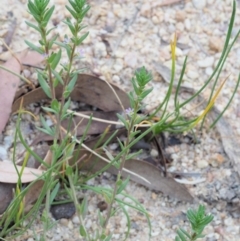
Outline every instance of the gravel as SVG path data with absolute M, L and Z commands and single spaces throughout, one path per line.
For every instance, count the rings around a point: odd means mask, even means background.
M 84 51 L 84 58 L 78 67 L 89 66 L 88 73 L 99 74 L 103 78 L 120 86 L 126 90 L 130 89 L 130 80 L 136 68 L 144 65 L 153 73 L 153 81 L 150 85 L 155 88 L 146 101 L 146 108 L 151 109 L 163 100 L 167 87 L 155 69 L 153 63 L 160 62 L 169 67 L 171 66 L 171 57 L 169 44 L 175 32 L 178 38 L 177 57 L 177 72 L 181 69 L 185 56 L 188 55 L 188 62 L 184 84 L 196 89 L 207 80 L 220 57 L 231 13 L 232 0 L 206 0 L 188 0 L 165 6 L 161 6 L 164 1 L 139 0 L 90 1 L 91 8 L 85 21 L 89 36 L 81 47 Z M 214 214 L 214 221 L 207 227 L 205 240 L 212 241 L 217 240 L 238 241 L 240 232 L 239 224 L 240 212 L 239 204 L 240 196 L 239 178 L 234 167 L 224 152 L 221 141 L 216 130 L 209 132 L 204 131 L 200 137 L 200 144 L 183 143 L 174 147 L 169 147 L 168 151 L 172 158 L 171 170 L 188 173 L 192 172 L 199 173 L 207 180 L 194 185 L 188 185 L 189 190 L 196 200 L 193 204 L 178 202 L 160 193 L 154 193 L 132 182 L 125 189 L 145 206 L 151 215 L 152 233 L 151 241 L 174 240 L 176 231 L 179 226 L 187 228 L 185 221 L 185 214 L 188 208 L 196 208 L 200 202 L 205 204 L 208 212 Z M 33 30 L 28 28 L 24 21 L 30 19 L 26 6 L 26 0 L 3 1 L 0 11 L 0 18 L 1 26 L 0 37 L 4 37 L 11 23 L 6 14 L 10 10 L 17 19 L 17 27 L 11 43 L 12 51 L 20 51 L 26 48 L 24 38 L 37 44 L 38 36 Z M 221 79 L 229 78 L 224 87 L 223 94 L 217 99 L 216 106 L 221 110 L 225 105 L 232 92 L 239 73 L 240 55 L 238 39 L 223 70 Z M 79 236 L 79 220 L 75 214 L 71 219 L 60 219 L 48 233 L 48 240 L 64 240 L 73 241 L 82 240 Z M 143 241 L 148 240 L 148 234 L 149 230 L 145 218 L 139 213 L 127 208 L 132 221 L 132 227 L 129 240 Z M 86 226 L 90 232 L 95 231 L 98 225 L 97 208 L 98 203 L 103 201 L 102 197 L 89 192 L 88 198 L 89 206 L 89 211 L 86 217 Z M 239 91 L 225 115 L 228 122 L 240 139 L 239 104 L 240 100 Z M 10 159 L 11 147 L 15 128 L 13 116 L 12 121 L 7 128 L 0 146 L 0 159 Z M 120 213 L 109 222 L 108 229 L 114 233 L 112 240 L 123 240 L 126 229 L 126 218 Z M 56 12 L 52 23 L 56 26 L 55 33 L 69 33 L 65 26 L 60 22 L 70 14 L 64 9 L 65 0 L 55 0 Z M 107 172 L 103 177 L 92 181 L 91 185 L 113 186 L 115 180 Z M 15 240 L 35 241 L 32 230 L 28 230 L 23 236 Z M 38 236 L 41 231 L 40 215 L 31 228 Z M 240 24 L 240 12 L 238 7 L 232 39 L 237 32 Z M 27 138 L 35 133 L 28 124 L 23 127 Z M 26 69 L 22 74 L 36 81 L 36 74 Z M 6 59 L 9 55 L 3 52 L 3 46 L 0 46 L 0 59 Z M 110 147 L 113 151 L 116 147 L 113 143 Z M 155 156 L 155 150 L 151 150 L 151 154 Z M 64 56 L 62 62 L 67 61 Z M 29 122 L 27 117 L 23 121 Z

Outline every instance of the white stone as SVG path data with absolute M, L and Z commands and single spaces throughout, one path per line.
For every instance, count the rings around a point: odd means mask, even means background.
M 200 10 L 204 8 L 206 5 L 206 0 L 192 0 L 193 5 L 196 9 L 200 9 Z
M 122 59 L 117 59 L 115 65 L 114 63 L 113 68 L 118 74 L 123 68 L 123 63 Z
M 152 17 L 152 21 L 154 24 L 158 24 L 159 22 L 159 20 L 157 16 L 155 15 Z
M 19 27 L 21 28 L 19 29 L 26 31 L 28 29 L 28 25 L 24 22 L 22 22 Z
M 85 225 L 85 226 L 88 230 L 92 225 L 92 221 L 91 220 L 87 220 L 86 224 Z
M 72 220 L 73 224 L 77 224 L 76 225 L 80 224 L 80 221 L 78 216 L 76 215 L 75 215 Z
M 214 0 L 207 0 L 207 4 L 210 5 L 211 5 L 216 1 Z
M 0 159 L 5 160 L 3 159 L 7 159 L 7 151 L 5 147 L 1 145 L 0 146 Z
M 153 157 L 157 157 L 158 155 L 158 151 L 154 149 L 152 149 L 150 153 L 151 156 Z
M 185 19 L 184 21 L 184 25 L 187 31 L 190 31 L 191 27 L 191 21 L 189 19 Z
M 124 60 L 125 64 L 129 67 L 134 68 L 136 68 L 137 64 L 137 56 L 136 52 L 129 52 L 125 55 Z
M 107 55 L 106 47 L 104 43 L 100 42 L 96 42 L 98 43 L 94 44 L 94 53 L 95 57 L 99 58 L 104 57 L 108 56 Z
M 31 73 L 28 69 L 24 69 L 23 71 L 23 75 L 27 78 L 29 78 L 31 74 Z
M 113 75 L 112 80 L 114 83 L 120 84 L 120 77 L 117 75 Z
M 201 169 L 204 168 L 208 167 L 208 162 L 205 160 L 201 160 L 197 161 L 197 167 Z
M 190 70 L 185 74 L 192 80 L 194 80 L 198 78 L 199 76 L 199 74 L 197 72 Z
M 213 68 L 211 67 L 207 67 L 205 70 L 206 75 L 211 76 L 211 75 L 213 72 Z
M 182 22 L 178 22 L 176 25 L 176 29 L 181 32 L 184 31 L 184 24 Z
M 110 150 L 116 150 L 119 146 L 119 144 L 117 143 L 113 143 L 109 145 Z
M 214 61 L 214 57 L 210 56 L 211 57 L 206 57 L 205 59 L 197 61 L 199 67 L 204 68 L 211 67 L 213 65 Z

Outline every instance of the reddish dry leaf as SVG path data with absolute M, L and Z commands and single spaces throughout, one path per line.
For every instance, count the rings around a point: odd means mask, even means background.
M 42 191 L 42 189 L 45 183 L 43 180 L 38 180 L 30 187 L 24 199 L 24 211 L 27 212 L 28 212 L 39 197 Z M 52 154 L 51 150 L 48 150 L 44 159 L 44 161 L 45 163 L 50 165 L 52 161 Z M 39 172 L 41 170 L 45 170 L 46 168 L 45 166 L 41 165 L 38 168 Z
M 5 127 L 11 113 L 11 109 L 15 94 L 17 90 L 19 83 L 20 79 L 16 76 L 2 69 L 0 69 L 0 104 L 1 102 L 0 109 L 0 133 L 3 133 L 2 132 Z M 4 68 L 5 67 L 12 70 L 13 72 L 20 73 L 21 67 L 17 60 L 15 58 L 11 58 L 4 64 Z
M 15 94 L 18 88 L 20 79 L 16 76 L 2 69 L 0 69 L 0 104 L 1 102 L 0 111 L 0 132 L 1 134 L 5 127 L 11 113 L 12 104 L 15 96 Z M 36 64 L 42 62 L 43 58 L 40 54 L 33 52 L 25 51 L 18 55 L 17 56 L 19 61 L 26 63 Z M 16 59 L 17 58 L 11 57 L 3 66 L 9 69 L 13 72 L 19 74 L 21 69 L 21 65 L 20 64 Z
M 20 60 L 22 64 L 31 65 L 35 66 L 36 65 L 40 64 L 44 59 L 44 56 L 34 51 L 25 50 L 26 52 L 26 53 Z
M 16 185 L 12 184 L 0 183 L 0 215 L 5 211 L 12 200 L 14 191 L 14 189 Z

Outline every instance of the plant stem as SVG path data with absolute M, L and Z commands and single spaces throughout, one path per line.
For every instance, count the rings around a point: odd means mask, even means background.
M 128 130 L 126 142 L 125 142 L 124 146 L 126 149 L 126 153 L 125 151 L 121 159 L 121 161 L 120 166 L 118 171 L 117 180 L 115 183 L 115 184 L 111 201 L 109 205 L 108 206 L 107 212 L 106 219 L 104 223 L 104 229 L 106 229 L 108 223 L 111 216 L 111 213 L 114 201 L 117 194 L 118 187 L 118 183 L 121 179 L 122 174 L 123 170 L 126 160 L 126 158 L 129 153 L 130 148 L 129 147 L 130 141 L 131 143 L 130 135 L 134 128 L 136 117 L 137 119 L 137 112 L 139 105 L 139 104 L 137 101 L 135 104 L 134 113 L 130 121 L 129 127 Z

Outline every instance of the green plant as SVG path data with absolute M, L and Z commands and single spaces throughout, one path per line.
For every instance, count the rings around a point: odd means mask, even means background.
M 129 92 L 130 108 L 124 110 L 123 114 L 118 114 L 118 118 L 127 131 L 127 136 L 124 143 L 119 141 L 121 151 L 114 157 L 104 149 L 113 136 L 100 147 L 108 154 L 108 160 L 93 150 L 90 150 L 93 154 L 105 160 L 108 164 L 101 170 L 85 178 L 80 175 L 77 169 L 70 165 L 69 161 L 73 156 L 77 145 L 86 148 L 83 141 L 91 124 L 92 116 L 80 141 L 68 131 L 65 136 L 60 135 L 61 121 L 67 118 L 71 119 L 73 114 L 69 109 L 71 101 L 69 97 L 74 88 L 80 70 L 74 69 L 74 60 L 79 57 L 78 48 L 88 34 L 79 35 L 84 27 L 81 22 L 90 8 L 84 0 L 69 0 L 70 6 L 65 6 L 72 16 L 64 21 L 70 30 L 71 36 L 66 35 L 63 42 L 57 41 L 58 36 L 50 36 L 53 30 L 48 28 L 48 24 L 54 11 L 54 6 L 48 8 L 49 0 L 28 0 L 28 8 L 30 13 L 36 21 L 36 25 L 27 21 L 28 26 L 36 30 L 40 35 L 39 46 L 28 41 L 25 42 L 30 48 L 45 56 L 45 69 L 37 72 L 39 83 L 46 94 L 51 100 L 50 106 L 42 108 L 45 112 L 52 113 L 56 121 L 54 127 L 49 127 L 44 116 L 40 117 L 42 126 L 39 130 L 53 137 L 53 143 L 50 149 L 51 158 L 50 162 L 41 159 L 28 145 L 24 139 L 20 130 L 21 110 L 18 118 L 14 146 L 19 138 L 29 154 L 36 158 L 46 170 L 45 174 L 37 178 L 37 180 L 26 187 L 21 182 L 22 172 L 18 173 L 19 178 L 14 199 L 0 220 L 1 231 L 0 237 L 10 234 L 14 237 L 24 232 L 27 227 L 31 226 L 39 211 L 41 204 L 46 196 L 42 219 L 44 230 L 39 240 L 47 240 L 46 233 L 54 224 L 49 217 L 49 209 L 55 198 L 60 192 L 64 192 L 74 202 L 80 221 L 79 232 L 85 240 L 111 240 L 112 234 L 107 234 L 107 227 L 110 219 L 122 210 L 127 220 L 127 231 L 125 235 L 126 240 L 130 231 L 130 223 L 131 219 L 126 209 L 128 206 L 144 214 L 148 222 L 149 228 L 149 239 L 151 235 L 151 225 L 148 213 L 139 202 L 124 191 L 130 178 L 122 179 L 123 168 L 126 162 L 141 152 L 131 153 L 130 148 L 149 133 L 157 134 L 163 131 L 176 132 L 182 132 L 194 128 L 199 122 L 203 120 L 214 103 L 224 83 L 215 91 L 223 66 L 234 43 L 239 36 L 239 32 L 230 44 L 230 39 L 236 11 L 235 1 L 224 48 L 218 63 L 212 75 L 200 89 L 188 99 L 180 104 L 179 93 L 187 62 L 187 57 L 184 63 L 174 96 L 172 92 L 174 87 L 173 83 L 175 75 L 175 59 L 176 37 L 171 44 L 172 56 L 172 73 L 169 88 L 163 101 L 150 116 L 137 114 L 142 106 L 142 102 L 147 95 L 151 94 L 152 89 L 147 87 L 152 78 L 150 73 L 143 67 L 136 72 L 132 80 L 133 91 Z M 103 196 L 108 205 L 107 214 L 98 213 L 99 227 L 94 233 L 89 233 L 85 226 L 85 221 L 88 205 L 87 195 L 80 204 L 76 194 L 78 190 L 90 190 Z M 201 93 L 210 83 L 216 74 L 216 78 L 207 105 L 202 115 L 186 120 L 182 112 L 183 108 Z M 189 234 L 181 229 L 176 240 L 183 240 L 190 237 L 192 241 L 200 236 L 205 226 L 210 222 L 211 216 L 205 216 L 204 207 L 200 206 L 197 212 L 189 210 L 187 215 L 192 225 L 193 233 Z M 113 189 L 109 188 L 87 185 L 86 181 L 107 170 L 113 164 L 118 170 L 116 183 Z M 40 180 L 44 181 L 38 200 L 27 214 L 23 213 L 23 205 L 26 194 Z M 240 81 L 240 76 L 229 102 L 224 110 L 213 124 L 219 119 L 229 105 L 236 92 Z M 59 101 L 56 97 L 55 88 L 61 84 L 63 90 Z M 61 63 L 62 51 L 66 51 L 68 58 L 68 63 Z M 169 111 L 168 104 L 172 95 L 174 99 L 174 109 Z M 146 131 L 141 131 L 137 128 L 143 123 L 148 123 Z M 60 190 L 59 179 L 63 182 L 64 190 Z M 152 117 L 159 116 L 158 122 L 152 122 Z M 59 48 L 55 53 L 52 49 L 53 45 L 57 45 Z M 27 220 L 27 225 L 24 229 L 22 223 Z M 16 234 L 10 233 L 20 227 Z M 26 155 L 23 168 L 28 160 Z M 131 202 L 124 201 L 126 196 Z M 15 160 L 15 151 L 12 159 Z
M 191 209 L 187 211 L 187 217 L 191 225 L 191 233 L 189 233 L 183 229 L 179 228 L 181 229 L 177 230 L 177 237 L 176 235 L 175 241 L 194 241 L 200 238 L 202 238 L 205 236 L 202 234 L 205 227 L 213 220 L 213 216 L 211 214 L 207 215 L 205 213 L 205 207 L 201 205 L 199 205 L 198 210 L 193 210 Z

